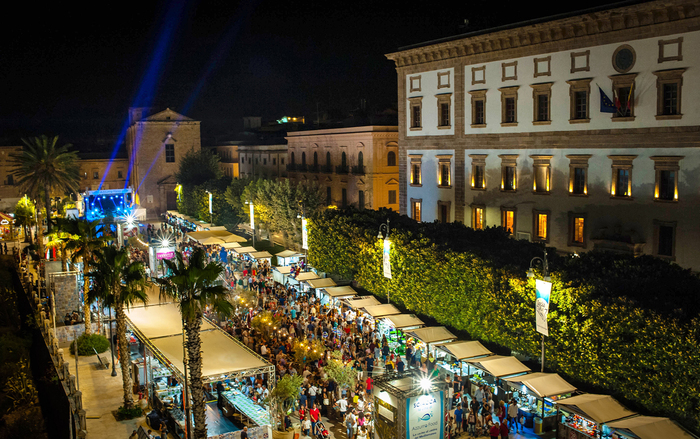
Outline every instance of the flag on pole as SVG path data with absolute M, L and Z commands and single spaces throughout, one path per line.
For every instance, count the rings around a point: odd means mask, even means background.
M 616 100 L 617 105 L 613 103 L 610 99 L 599 86 L 600 96 L 600 112 L 607 113 L 617 113 L 619 103 L 617 99 Z

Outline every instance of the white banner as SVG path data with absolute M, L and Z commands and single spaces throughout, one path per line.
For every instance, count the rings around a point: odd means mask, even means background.
M 423 395 L 407 399 L 407 416 L 406 425 L 407 439 L 443 439 L 444 433 L 444 419 L 443 392 L 437 392 L 429 394 Z
M 250 226 L 253 231 L 255 230 L 254 213 L 254 206 L 252 202 L 249 204 L 250 218 Z
M 306 218 L 302 218 L 302 248 L 306 250 L 308 250 L 308 237 L 307 224 L 307 220 Z
M 388 239 L 384 239 L 383 246 L 383 273 L 385 278 L 392 278 L 391 272 L 390 257 L 391 243 Z
M 549 309 L 549 304 L 552 285 L 551 282 L 547 282 L 543 280 L 536 279 L 536 300 L 535 304 L 536 318 L 536 327 L 537 331 L 545 336 L 548 336 L 548 330 L 547 317 Z

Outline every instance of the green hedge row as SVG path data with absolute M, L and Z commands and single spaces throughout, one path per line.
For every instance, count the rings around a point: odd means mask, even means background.
M 659 416 L 669 416 L 696 432 L 700 432 L 700 328 L 699 307 L 700 279 L 688 270 L 652 257 L 635 258 L 600 252 L 584 252 L 578 257 L 556 256 L 554 249 L 548 249 L 548 257 L 553 284 L 545 362 L 547 367 L 593 390 L 612 394 L 640 410 Z M 543 254 L 543 245 L 510 239 L 500 227 L 477 232 L 460 224 L 422 224 L 389 211 L 328 210 L 309 224 L 309 260 L 316 269 L 355 279 L 363 287 L 382 298 L 389 288 L 392 301 L 415 313 L 431 316 L 441 324 L 465 331 L 472 337 L 539 358 L 541 337 L 535 330 L 534 307 L 534 280 L 527 280 L 526 272 L 532 258 Z M 382 242 L 377 239 L 378 226 L 391 218 L 392 280 L 384 279 L 381 263 Z

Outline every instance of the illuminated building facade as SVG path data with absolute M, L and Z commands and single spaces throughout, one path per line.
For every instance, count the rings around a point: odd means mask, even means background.
M 396 64 L 398 74 L 400 211 L 420 221 L 460 221 L 471 227 L 504 226 L 517 239 L 540 241 L 567 252 L 603 249 L 633 254 L 648 254 L 672 260 L 685 267 L 700 271 L 700 254 L 694 246 L 700 241 L 700 229 L 694 221 L 700 209 L 700 184 L 694 175 L 700 164 L 700 68 L 700 2 L 679 0 L 649 2 L 607 10 L 603 9 L 463 35 L 413 46 L 386 56 Z

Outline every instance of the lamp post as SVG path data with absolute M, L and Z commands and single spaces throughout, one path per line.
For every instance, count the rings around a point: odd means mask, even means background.
M 117 373 L 115 369 L 115 361 L 114 352 L 115 344 L 113 343 L 112 324 L 112 310 L 110 305 L 109 312 L 109 332 L 110 336 L 111 354 L 111 359 L 112 367 L 111 376 L 116 377 Z
M 254 210 L 254 206 L 253 201 L 247 201 L 244 203 L 249 205 L 250 222 L 250 226 L 252 230 L 252 233 L 253 247 L 255 247 L 255 231 Z
M 544 348 L 545 337 L 548 333 L 546 326 L 546 318 L 549 306 L 549 294 L 551 290 L 551 278 L 549 275 L 549 270 L 547 258 L 547 251 L 545 246 L 543 258 L 535 257 L 530 261 L 530 267 L 527 272 L 528 279 L 536 278 L 535 276 L 533 268 L 538 261 L 542 266 L 544 286 L 543 287 L 547 290 L 542 292 L 546 294 L 546 298 L 537 298 L 536 301 L 536 313 L 540 311 L 544 320 L 544 331 L 538 327 L 538 332 L 542 333 L 541 352 L 541 372 L 544 372 L 545 346 Z M 541 304 L 537 303 L 540 300 L 544 301 Z M 543 310 L 537 310 L 539 306 Z
M 301 214 L 297 217 L 301 219 L 302 247 L 305 253 L 305 257 L 304 272 L 308 271 L 308 243 L 307 224 L 307 220 L 305 216 L 305 205 L 302 201 L 300 204 Z
M 390 229 L 390 221 L 388 218 L 386 222 L 379 225 L 379 231 L 377 236 L 379 240 L 383 240 L 383 256 L 382 260 L 383 266 L 383 273 L 385 278 L 390 279 L 392 278 L 391 272 L 390 257 L 391 243 L 389 239 Z M 391 284 L 387 283 L 387 303 L 390 303 L 390 285 Z M 384 234 L 381 232 L 384 231 Z

